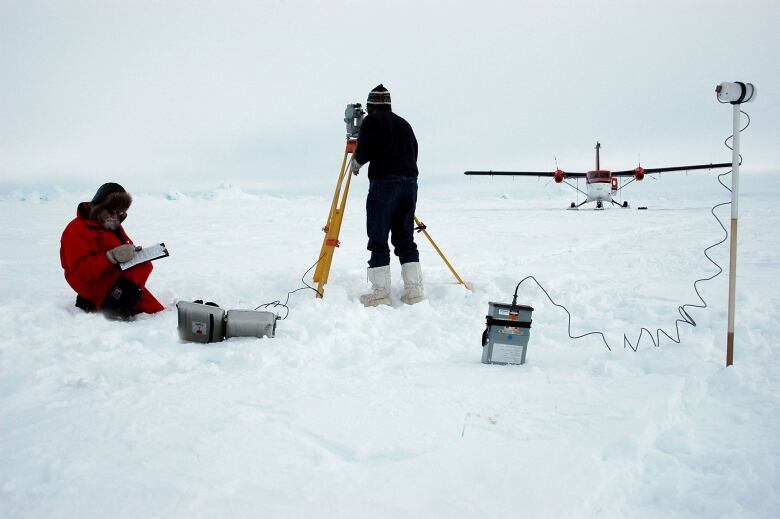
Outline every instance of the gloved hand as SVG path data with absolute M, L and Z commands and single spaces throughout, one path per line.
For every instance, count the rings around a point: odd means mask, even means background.
M 358 175 L 359 171 L 363 164 L 360 164 L 353 156 L 351 161 L 352 171 L 353 175 Z
M 109 261 L 113 264 L 121 263 L 129 261 L 133 256 L 136 251 L 140 251 L 142 247 L 131 244 L 123 244 L 112 249 L 106 252 L 106 255 Z

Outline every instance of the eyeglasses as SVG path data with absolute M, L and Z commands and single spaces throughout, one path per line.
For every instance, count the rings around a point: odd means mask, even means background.
M 124 218 L 126 216 L 126 212 L 125 211 L 113 210 L 107 210 L 107 213 L 110 215 L 116 216 L 120 218 Z

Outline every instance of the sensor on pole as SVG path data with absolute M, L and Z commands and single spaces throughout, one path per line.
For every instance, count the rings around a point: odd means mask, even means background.
M 739 151 L 741 124 L 740 120 L 741 114 L 741 104 L 753 101 L 756 96 L 756 89 L 753 84 L 740 82 L 725 82 L 716 86 L 715 92 L 720 103 L 729 103 L 733 105 L 733 135 L 732 158 L 731 218 L 730 235 L 729 291 L 727 338 L 727 346 L 726 367 L 731 366 L 733 362 L 735 308 L 737 245 L 738 211 L 738 196 L 740 155 Z

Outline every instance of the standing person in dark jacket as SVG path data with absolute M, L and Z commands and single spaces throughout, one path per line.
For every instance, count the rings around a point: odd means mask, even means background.
M 117 264 L 131 260 L 135 252 L 141 249 L 133 244 L 121 225 L 132 202 L 132 198 L 120 184 L 106 183 L 99 188 L 91 202 L 83 202 L 78 205 L 76 217 L 67 226 L 62 234 L 60 256 L 66 280 L 77 294 L 76 306 L 87 312 L 101 311 L 112 317 L 126 318 L 139 313 L 154 313 L 165 309 L 144 286 L 153 268 L 151 262 L 143 263 L 122 271 Z
M 419 254 L 413 236 L 417 194 L 417 165 L 418 145 L 413 130 L 407 121 L 392 112 L 390 94 L 381 83 L 369 93 L 367 101 L 367 115 L 360 126 L 356 151 L 353 156 L 352 169 L 355 176 L 364 164 L 369 162 L 368 175 L 370 182 L 366 204 L 369 259 L 368 277 L 372 285 L 372 291 L 359 298 L 366 307 L 390 303 L 389 291 L 391 282 L 390 267 L 390 250 L 388 246 L 388 234 L 401 264 L 404 289 L 401 300 L 409 305 L 420 302 L 424 297 Z

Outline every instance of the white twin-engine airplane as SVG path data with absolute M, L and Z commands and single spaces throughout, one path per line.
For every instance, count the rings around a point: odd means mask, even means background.
M 552 177 L 556 183 L 564 182 L 569 186 L 586 196 L 585 200 L 579 204 L 571 203 L 570 208 L 575 209 L 586 203 L 596 202 L 596 209 L 603 209 L 603 202 L 609 202 L 615 205 L 622 206 L 613 200 L 613 196 L 618 192 L 634 181 L 641 181 L 646 174 L 704 169 L 727 168 L 733 167 L 731 163 L 708 164 L 654 168 L 644 168 L 640 166 L 632 170 L 618 171 L 601 170 L 600 165 L 599 152 L 601 145 L 597 141 L 596 146 L 596 169 L 586 173 L 580 172 L 567 172 L 557 169 L 553 172 L 536 172 L 518 171 L 514 172 L 500 171 L 466 171 L 464 175 L 518 176 Z M 587 194 L 571 183 L 566 182 L 566 178 L 586 178 Z M 618 177 L 635 177 L 621 186 L 618 184 Z M 624 200 L 622 207 L 627 208 L 629 203 Z

